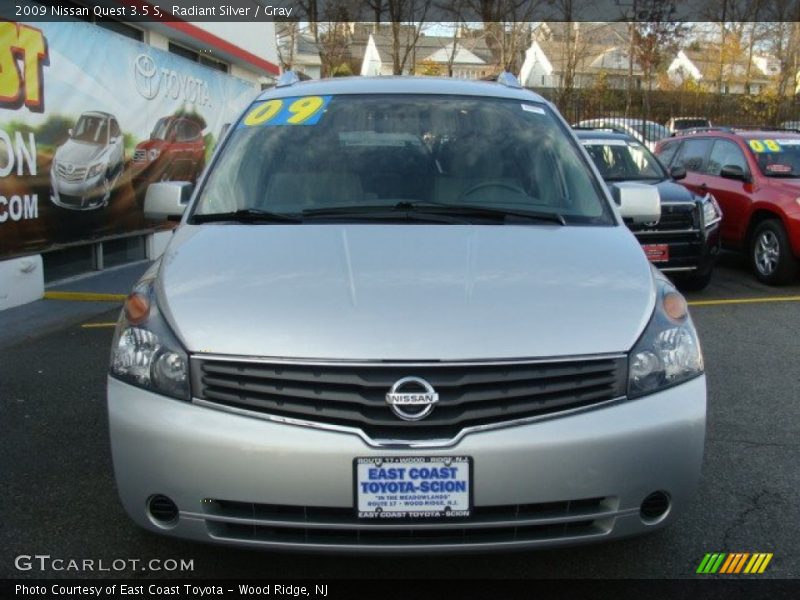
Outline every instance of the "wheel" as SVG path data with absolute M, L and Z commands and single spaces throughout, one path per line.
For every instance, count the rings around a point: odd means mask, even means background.
M 675 282 L 678 287 L 685 291 L 701 291 L 709 285 L 712 277 L 713 269 L 709 269 L 703 272 L 694 272 L 690 274 L 681 275 L 674 277 Z
M 757 226 L 751 239 L 750 256 L 752 267 L 757 278 L 768 285 L 784 285 L 794 282 L 798 272 L 798 263 L 793 254 L 787 234 L 781 222 L 776 219 L 770 219 L 762 222 Z

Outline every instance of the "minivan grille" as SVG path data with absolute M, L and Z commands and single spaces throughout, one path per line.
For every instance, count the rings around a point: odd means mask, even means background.
M 396 522 L 367 520 L 362 522 L 355 517 L 353 508 L 271 505 L 210 499 L 203 500 L 204 517 L 208 531 L 215 538 L 304 545 L 366 546 L 412 546 L 486 544 L 556 540 L 560 538 L 601 536 L 611 530 L 616 514 L 616 498 L 608 497 L 536 504 L 474 507 L 471 516 L 464 520 L 423 520 Z
M 467 427 L 498 423 L 596 404 L 624 395 L 627 371 L 626 357 L 620 356 L 569 360 L 554 362 L 460 363 L 369 363 L 365 364 L 331 363 L 297 364 L 243 361 L 194 357 L 192 364 L 193 396 L 208 402 L 306 421 L 359 428 L 373 439 L 418 440 L 451 438 Z M 386 401 L 386 395 L 395 382 L 410 375 L 426 380 L 440 396 L 431 414 L 419 421 L 405 421 L 394 414 Z

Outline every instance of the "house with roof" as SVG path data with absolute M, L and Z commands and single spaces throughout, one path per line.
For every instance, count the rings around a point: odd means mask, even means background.
M 731 94 L 759 94 L 772 84 L 773 78 L 780 72 L 780 63 L 774 58 L 762 55 L 754 55 L 751 61 L 746 57 L 739 57 L 732 61 L 724 61 L 720 70 L 719 49 L 710 48 L 704 51 L 681 49 L 666 70 L 671 81 L 677 85 L 693 80 L 704 91 Z
M 419 74 L 426 73 L 465 79 L 480 79 L 491 75 L 497 71 L 491 52 L 482 37 L 444 36 L 430 36 L 423 33 L 419 37 L 406 62 L 403 74 Z M 369 33 L 363 42 L 354 37 L 350 45 L 351 61 L 361 63 L 360 74 L 364 76 L 393 75 L 393 48 L 391 32 L 382 29 Z
M 627 89 L 631 65 L 627 24 L 621 23 L 583 23 L 541 23 L 533 32 L 531 42 L 525 53 L 525 58 L 518 78 L 525 87 L 561 87 L 570 71 L 573 76 L 573 88 L 592 88 L 602 73 L 608 86 L 615 89 Z M 635 60 L 631 63 L 635 88 L 642 88 L 644 72 Z
M 319 49 L 313 37 L 302 29 L 295 23 L 288 23 L 284 24 L 277 24 L 276 31 L 278 54 L 283 70 L 293 70 L 313 79 L 319 79 L 322 74 L 322 64 Z

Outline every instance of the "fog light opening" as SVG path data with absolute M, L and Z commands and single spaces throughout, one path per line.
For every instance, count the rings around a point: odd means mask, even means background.
M 162 528 L 171 528 L 178 524 L 178 520 L 179 512 L 175 502 L 165 495 L 156 494 L 150 497 L 147 502 L 147 512 L 150 519 L 154 524 Z
M 640 509 L 640 516 L 643 522 L 649 525 L 658 523 L 665 519 L 669 512 L 671 507 L 671 500 L 669 494 L 663 491 L 657 491 L 648 495 L 642 502 Z

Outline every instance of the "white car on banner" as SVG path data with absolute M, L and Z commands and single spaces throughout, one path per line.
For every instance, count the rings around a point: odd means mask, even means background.
M 124 151 L 123 136 L 116 118 L 108 113 L 96 111 L 82 113 L 74 128 L 69 129 L 69 139 L 56 150 L 51 166 L 51 201 L 60 207 L 76 210 L 89 210 L 106 206 L 110 200 L 114 188 L 124 169 Z

